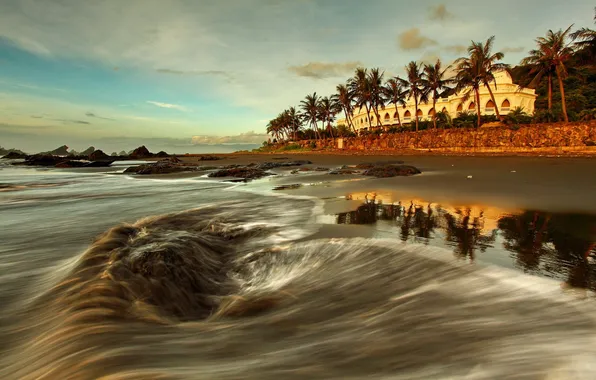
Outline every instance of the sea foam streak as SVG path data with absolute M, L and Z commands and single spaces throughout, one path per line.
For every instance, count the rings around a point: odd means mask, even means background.
M 561 294 L 557 283 L 540 279 L 540 287 L 531 286 L 537 279 L 506 270 L 466 265 L 446 259 L 445 250 L 397 243 L 391 240 L 327 239 L 295 244 L 279 241 L 279 231 L 290 227 L 281 220 L 276 224 L 257 223 L 240 205 L 228 204 L 143 219 L 133 224 L 114 227 L 97 239 L 53 286 L 15 314 L 6 328 L 0 379 L 173 378 L 199 379 L 362 378 L 420 379 L 441 378 L 494 379 L 594 378 L 596 353 L 594 307 L 589 303 Z

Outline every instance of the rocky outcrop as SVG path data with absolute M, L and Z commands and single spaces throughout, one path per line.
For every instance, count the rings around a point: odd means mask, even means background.
M 11 151 L 10 152 L 2 157 L 2 158 L 7 159 L 23 159 L 27 157 L 27 154 L 23 153 L 24 152 Z
M 47 155 L 60 156 L 64 156 L 68 155 L 68 146 L 64 145 L 50 152 L 45 153 L 41 153 Z
M 262 178 L 268 176 L 275 175 L 264 170 L 259 168 L 249 167 L 235 167 L 233 168 L 225 168 L 209 174 L 209 177 L 215 177 L 213 178 L 222 177 L 229 177 L 240 178 L 246 180 L 250 180 Z
M 93 161 L 104 160 L 108 160 L 111 158 L 101 150 L 95 150 L 95 151 L 88 155 L 89 160 Z
M 291 167 L 312 164 L 312 162 L 307 160 L 296 160 L 298 161 L 284 162 L 265 162 L 258 165 L 257 164 L 257 168 L 264 170 L 269 170 L 274 168 L 285 167 Z
M 141 146 L 132 151 L 129 156 L 131 158 L 138 159 L 145 158 L 149 158 L 153 157 L 153 155 L 145 146 Z
M 172 157 L 168 159 L 161 160 L 155 163 L 141 165 L 127 168 L 124 172 L 129 174 L 150 175 L 166 174 L 197 171 L 206 169 L 199 167 L 180 165 L 181 161 L 175 157 Z
M 384 178 L 400 176 L 410 176 L 422 173 L 420 170 L 412 166 L 404 165 L 397 165 L 389 164 L 387 165 L 379 165 L 371 168 L 361 173 L 366 176 L 373 176 L 379 178 Z

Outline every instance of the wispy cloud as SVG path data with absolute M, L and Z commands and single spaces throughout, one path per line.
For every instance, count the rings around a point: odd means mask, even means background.
M 90 125 L 91 123 L 86 121 L 69 119 L 49 119 L 55 121 L 59 121 L 68 124 L 77 124 Z
M 443 21 L 454 17 L 454 14 L 448 11 L 445 4 L 438 4 L 438 5 L 430 7 L 429 10 L 429 19 L 433 21 Z
M 98 119 L 114 121 L 115 119 L 104 117 L 103 117 L 91 112 L 87 112 L 86 111 L 85 116 L 92 118 L 98 118 Z
M 240 144 L 244 143 L 255 144 L 259 144 L 268 139 L 268 135 L 262 133 L 258 133 L 251 131 L 246 133 L 242 133 L 238 135 L 228 136 L 221 136 L 203 135 L 193 136 L 191 142 L 196 145 L 199 144 Z
M 179 105 L 167 103 L 160 102 L 154 101 L 147 101 L 148 104 L 151 104 L 161 108 L 172 109 L 173 109 L 185 112 L 189 110 L 186 107 Z
M 299 76 L 320 79 L 336 77 L 340 77 L 351 74 L 356 68 L 362 66 L 362 62 L 356 61 L 351 62 L 339 63 L 312 62 L 298 66 L 290 66 L 287 70 Z
M 404 50 L 415 50 L 430 46 L 438 45 L 437 41 L 422 35 L 419 28 L 414 27 L 399 34 L 398 39 L 399 47 Z
M 505 47 L 499 50 L 502 52 L 505 53 L 519 53 L 524 51 L 525 50 L 524 47 Z
M 442 49 L 450 53 L 455 54 L 457 55 L 466 53 L 467 49 L 468 48 L 464 45 L 448 45 L 450 46 L 446 46 Z

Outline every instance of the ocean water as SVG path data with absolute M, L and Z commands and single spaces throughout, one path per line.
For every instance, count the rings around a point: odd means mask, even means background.
M 594 217 L 587 215 L 521 210 L 508 214 L 493 210 L 437 204 L 428 199 L 389 199 L 378 194 L 346 194 L 344 201 L 361 204 L 348 212 L 331 213 L 320 198 L 272 191 L 279 179 L 266 179 L 247 184 L 236 184 L 204 178 L 136 179 L 118 173 L 124 166 L 82 171 L 10 167 L 0 167 L 0 379 L 333 379 L 593 379 L 596 375 L 596 301 L 593 296 Z M 356 238 L 330 232 L 354 229 Z

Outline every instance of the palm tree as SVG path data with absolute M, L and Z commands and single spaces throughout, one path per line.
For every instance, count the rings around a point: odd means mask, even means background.
M 432 96 L 433 100 L 433 108 L 434 112 L 433 117 L 433 125 L 435 129 L 437 128 L 436 119 L 437 119 L 436 102 L 442 92 L 448 89 L 449 84 L 453 83 L 452 79 L 445 79 L 445 75 L 450 66 L 443 69 L 441 61 L 438 59 L 434 65 L 425 65 L 422 75 L 422 81 L 423 85 Z
M 352 119 L 353 107 L 352 103 L 354 99 L 353 94 L 345 84 L 341 84 L 336 87 L 337 94 L 333 98 L 336 102 L 338 107 L 343 111 L 346 118 L 347 123 L 352 129 L 355 134 L 356 132 Z
M 348 85 L 355 99 L 355 106 L 359 107 L 360 111 L 364 106 L 367 112 L 369 127 L 372 127 L 370 115 L 370 108 L 369 106 L 371 97 L 370 90 L 370 85 L 367 70 L 363 68 L 357 68 L 354 77 L 349 80 Z
M 572 56 L 574 51 L 571 45 L 571 40 L 569 34 L 572 25 L 565 30 L 560 30 L 556 32 L 549 30 L 545 37 L 539 37 L 536 41 L 538 48 L 542 53 L 542 59 L 545 65 L 548 65 L 554 69 L 558 79 L 561 96 L 561 105 L 565 123 L 569 121 L 567 113 L 564 86 L 563 81 L 568 75 L 565 64 Z
M 289 109 L 285 111 L 286 116 L 288 120 L 289 128 L 292 133 L 293 137 L 293 140 L 296 141 L 297 139 L 297 132 L 301 129 L 302 125 L 300 116 L 295 107 L 290 107 Z
M 378 110 L 380 106 L 383 110 L 385 107 L 385 103 L 383 97 L 383 79 L 384 73 L 380 72 L 379 68 L 374 68 L 370 70 L 368 76 L 368 80 L 370 92 L 370 96 L 369 101 L 374 112 L 377 122 L 377 126 L 382 125 Z
M 308 122 L 310 126 L 315 132 L 316 138 L 321 138 L 318 128 L 317 123 L 319 119 L 319 98 L 315 92 L 311 95 L 307 95 L 304 100 L 301 101 L 300 106 L 302 110 L 302 116 L 304 120 Z
M 525 58 L 521 61 L 521 65 L 527 66 L 530 68 L 529 75 L 532 78 L 528 86 L 536 89 L 542 80 L 546 75 L 547 81 L 547 89 L 548 110 L 552 112 L 552 97 L 553 93 L 552 84 L 552 79 L 556 72 L 555 68 L 551 65 L 545 57 L 545 53 L 542 50 L 534 49 L 529 52 L 529 56 Z
M 408 88 L 408 99 L 414 97 L 415 107 L 415 118 L 416 132 L 419 128 L 418 111 L 418 104 L 427 101 L 428 91 L 423 87 L 422 78 L 422 69 L 421 65 L 415 61 L 411 61 L 406 67 L 406 71 L 407 79 L 403 82 Z
M 496 90 L 497 86 L 494 74 L 495 72 L 504 70 L 508 68 L 508 65 L 496 62 L 504 58 L 504 53 L 500 52 L 492 53 L 492 49 L 495 37 L 491 36 L 485 43 L 471 41 L 473 42 L 468 49 L 469 54 L 475 56 L 479 65 L 481 80 L 482 84 L 488 89 L 490 96 L 495 108 L 495 112 L 498 119 L 501 119 L 497 104 L 490 84 L 494 81 Z
M 402 126 L 398 108 L 398 104 L 405 107 L 408 93 L 408 89 L 404 85 L 404 80 L 398 77 L 388 79 L 384 88 L 384 98 L 386 102 L 394 105 L 395 109 L 398 119 L 398 123 L 400 127 Z
M 477 61 L 477 57 L 474 55 L 470 55 L 470 57 L 462 57 L 453 62 L 456 66 L 456 74 L 455 78 L 456 88 L 456 94 L 465 89 L 465 92 L 460 103 L 465 103 L 474 93 L 477 115 L 477 127 L 481 126 L 479 89 L 482 83 L 482 71 L 480 62 Z
M 596 57 L 596 31 L 588 28 L 582 28 L 571 34 L 571 39 L 576 40 L 575 45 L 579 52 L 585 53 L 588 59 L 592 62 Z M 594 19 L 596 24 L 596 7 Z
M 322 97 L 319 101 L 319 118 L 323 124 L 323 130 L 328 130 L 330 133 L 332 138 L 334 137 L 333 134 L 331 123 L 335 120 L 335 116 L 337 112 L 337 110 L 333 100 L 328 97 Z

